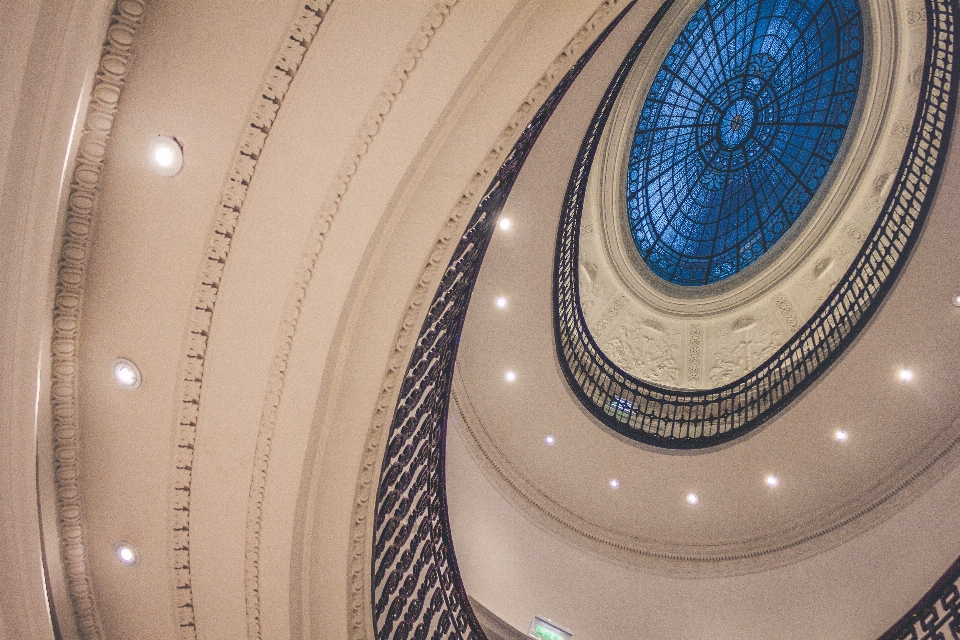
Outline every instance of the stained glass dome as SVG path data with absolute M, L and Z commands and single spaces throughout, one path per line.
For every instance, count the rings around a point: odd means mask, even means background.
M 861 14 L 858 0 L 708 0 L 690 19 L 670 49 L 641 110 L 631 150 L 626 186 L 627 213 L 633 238 L 644 261 L 657 276 L 675 285 L 694 286 L 715 283 L 740 272 L 765 254 L 799 218 L 823 182 L 844 138 L 854 107 L 861 75 L 863 42 Z

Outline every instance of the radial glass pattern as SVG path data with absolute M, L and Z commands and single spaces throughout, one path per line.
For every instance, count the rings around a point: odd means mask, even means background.
M 654 80 L 640 114 L 630 155 L 626 188 L 628 221 L 638 250 L 649 268 L 662 279 L 684 287 L 716 283 L 743 270 L 770 249 L 800 216 L 823 181 L 839 149 L 853 111 L 861 75 L 863 34 L 858 0 L 709 0 L 695 13 L 676 40 Z

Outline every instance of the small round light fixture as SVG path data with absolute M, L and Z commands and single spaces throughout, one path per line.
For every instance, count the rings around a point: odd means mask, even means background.
M 911 369 L 907 368 L 902 368 L 899 373 L 899 377 L 901 381 L 906 382 L 912 381 L 914 377 L 914 373 Z
M 957 307 L 960 307 L 960 293 L 958 293 L 953 296 L 952 300 L 952 304 Z
M 612 479 L 609 481 L 609 485 L 611 489 L 617 489 L 620 485 L 619 481 L 616 479 Z
M 846 442 L 848 439 L 848 434 L 844 429 L 840 429 L 835 432 L 835 439 L 839 442 Z
M 696 505 L 699 503 L 700 499 L 698 495 L 694 493 L 689 493 L 686 497 L 686 502 L 690 505 Z
M 163 176 L 169 177 L 175 175 L 181 170 L 183 163 L 183 155 L 181 146 L 175 139 L 164 135 L 160 135 L 153 139 L 149 147 L 149 158 L 151 165 L 156 172 Z
M 773 488 L 777 487 L 779 484 L 779 480 L 776 476 L 771 474 L 766 477 L 765 481 L 768 487 Z
M 512 221 L 508 218 L 501 218 L 498 224 L 499 224 L 500 229 L 505 231 L 510 229 L 512 225 Z
M 501 296 L 496 299 L 495 303 L 497 307 L 501 309 L 505 309 L 507 306 L 507 298 Z
M 547 435 L 544 439 L 545 443 L 549 446 L 553 446 L 554 445 L 556 441 L 555 436 L 551 435 Z
M 119 358 L 114 361 L 112 368 L 113 376 L 118 385 L 126 389 L 135 389 L 140 386 L 141 380 L 141 375 L 137 366 L 130 360 L 123 358 Z
M 511 370 L 504 373 L 504 379 L 508 382 L 513 383 L 516 379 L 516 374 L 515 372 Z
M 114 550 L 119 561 L 124 565 L 133 567 L 138 565 L 140 561 L 139 552 L 129 543 L 122 541 L 114 545 Z

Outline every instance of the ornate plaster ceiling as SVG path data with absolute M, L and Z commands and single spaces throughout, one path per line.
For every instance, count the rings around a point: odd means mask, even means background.
M 250 2 L 38 0 L 4 4 L 0 64 L 10 109 L 0 113 L 4 274 L 2 319 L 2 483 L 0 639 L 195 638 L 369 638 L 369 488 L 403 367 L 437 277 L 486 183 L 550 84 L 577 34 L 626 2 L 449 0 Z M 618 440 L 577 407 L 553 360 L 549 279 L 557 207 L 584 125 L 622 52 L 659 4 L 641 1 L 551 122 L 507 204 L 514 230 L 496 236 L 474 298 L 461 352 L 462 403 L 475 439 L 451 449 L 500 532 L 460 527 L 454 534 L 477 598 L 520 626 L 546 593 L 529 580 L 497 582 L 538 554 L 499 541 L 530 533 L 529 514 L 549 532 L 537 540 L 567 573 L 582 560 L 579 527 L 602 532 L 591 548 L 623 584 L 643 584 L 652 569 L 678 575 L 686 569 L 639 560 L 633 539 L 703 555 L 705 545 L 748 546 L 758 538 L 795 535 L 788 521 L 820 530 L 871 495 L 884 496 L 932 459 L 925 447 L 943 445 L 953 437 L 957 406 L 956 313 L 947 302 L 955 284 L 957 228 L 948 205 L 959 196 L 954 161 L 917 252 L 881 313 L 848 356 L 786 414 L 740 446 L 695 456 L 664 456 Z M 940 536 L 907 560 L 881 558 L 869 575 L 875 606 L 898 616 L 959 552 Z M 173 135 L 184 147 L 184 170 L 170 179 L 151 173 L 143 152 L 157 134 Z M 879 535 L 882 553 L 913 537 L 910 519 L 893 529 L 879 527 L 848 542 L 868 557 Z M 881 519 L 948 470 L 949 454 L 864 519 Z M 144 379 L 135 391 L 120 389 L 109 377 L 117 356 L 137 362 Z M 916 521 L 959 492 L 942 484 L 922 496 Z M 797 563 L 791 573 L 759 573 L 752 588 L 780 587 L 812 565 Z M 113 548 L 124 539 L 141 554 L 136 568 L 120 565 Z M 564 609 L 574 619 L 590 620 L 597 605 L 587 596 Z M 693 485 L 704 497 L 694 520 L 677 500 Z M 761 627 L 729 622 L 750 603 L 734 602 L 720 636 Z M 781 493 L 772 497 L 758 484 L 769 470 L 782 476 Z M 918 372 L 913 386 L 898 386 L 894 370 L 905 362 Z M 848 450 L 832 445 L 829 434 L 840 424 L 852 435 Z M 475 497 L 452 485 L 450 499 L 457 514 Z M 666 600 L 684 592 L 689 582 L 659 582 Z M 822 576 L 836 556 L 821 554 L 813 576 Z M 636 594 L 620 593 L 617 607 L 634 607 Z M 506 314 L 491 304 L 495 295 L 509 296 Z M 515 386 L 502 385 L 508 366 L 518 373 Z M 612 495 L 605 484 L 615 472 L 622 486 Z M 475 482 L 484 476 L 501 485 L 499 493 Z M 904 582 L 881 584 L 891 566 Z M 497 562 L 475 561 L 491 544 Z M 719 562 L 719 572 L 757 568 Z M 703 629 L 650 625 L 664 633 Z M 558 446 L 542 448 L 547 425 Z M 832 596 L 825 582 L 818 603 Z M 874 618 L 855 628 L 873 631 Z

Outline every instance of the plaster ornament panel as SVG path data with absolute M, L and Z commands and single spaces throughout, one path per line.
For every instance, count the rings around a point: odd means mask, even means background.
M 680 381 L 682 331 L 675 327 L 668 327 L 653 319 L 646 319 L 635 313 L 628 313 L 624 321 L 618 324 L 612 338 L 608 339 L 604 345 L 604 350 L 609 353 L 616 364 L 632 375 L 640 376 L 666 386 L 676 387 Z
M 708 379 L 713 387 L 720 387 L 742 376 L 767 360 L 783 342 L 782 333 L 769 316 L 756 317 L 752 316 L 742 316 L 736 320 L 724 331 L 717 336 L 717 345 L 713 353 Z
M 699 322 L 692 322 L 688 324 L 687 349 L 687 371 L 686 378 L 687 386 L 694 387 L 698 387 L 700 383 L 702 375 L 703 331 L 703 325 Z

